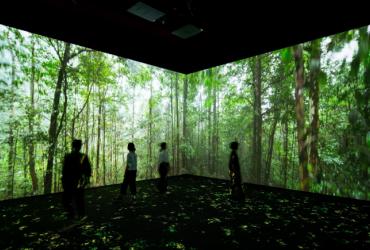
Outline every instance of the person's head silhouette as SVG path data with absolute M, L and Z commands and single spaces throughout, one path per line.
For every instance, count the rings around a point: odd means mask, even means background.
M 164 150 L 166 150 L 167 145 L 166 142 L 162 142 L 160 145 L 161 151 Z
M 134 143 L 130 142 L 129 144 L 128 142 L 128 149 L 129 151 L 133 151 L 133 153 L 136 149 Z
M 239 145 L 239 143 L 235 141 L 230 143 L 230 148 L 233 150 L 237 150 Z
M 72 142 L 72 151 L 77 152 L 79 152 L 81 149 L 82 145 L 82 141 L 78 139 L 74 139 Z

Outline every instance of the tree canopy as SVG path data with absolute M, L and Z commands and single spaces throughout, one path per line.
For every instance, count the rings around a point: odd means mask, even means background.
M 0 189 L 0 199 L 5 199 L 61 191 L 61 166 L 64 156 L 70 149 L 71 142 L 75 137 L 83 140 L 83 152 L 87 153 L 93 166 L 92 186 L 98 186 L 122 182 L 126 159 L 128 142 L 134 142 L 138 151 L 138 179 L 157 178 L 159 142 L 167 142 L 170 156 L 171 176 L 186 173 L 221 178 L 228 178 L 229 143 L 235 140 L 240 143 L 239 154 L 243 181 L 260 184 L 361 199 L 367 199 L 370 192 L 369 174 L 370 160 L 370 30 L 368 26 L 312 41 L 187 75 L 172 72 L 144 64 L 0 25 Z

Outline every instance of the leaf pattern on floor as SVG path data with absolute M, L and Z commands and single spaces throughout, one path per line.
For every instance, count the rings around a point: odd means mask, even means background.
M 224 180 L 190 176 L 169 177 L 169 193 L 160 195 L 155 188 L 156 180 L 139 181 L 137 199 L 133 200 L 129 195 L 118 199 L 119 185 L 114 185 L 86 190 L 86 199 L 88 220 L 74 224 L 67 219 L 61 206 L 61 194 L 55 194 L 0 202 L 0 248 L 76 248 L 89 249 L 93 248 L 132 249 L 202 249 L 221 248 L 225 249 L 282 248 L 294 247 L 299 249 L 336 248 L 370 249 L 370 235 L 369 222 L 370 202 L 342 199 L 246 184 L 246 199 L 244 203 L 237 203 L 229 200 L 228 182 Z

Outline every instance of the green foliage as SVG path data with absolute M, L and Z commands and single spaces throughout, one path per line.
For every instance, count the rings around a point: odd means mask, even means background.
M 328 82 L 327 75 L 324 71 L 320 70 L 318 78 L 318 80 L 321 86 L 324 86 L 328 84 Z
M 93 186 L 122 182 L 128 141 L 135 141 L 139 162 L 139 179 L 152 178 L 157 176 L 158 143 L 167 141 L 172 174 L 192 173 L 228 179 L 229 142 L 235 140 L 240 141 L 239 156 L 243 181 L 256 182 L 253 149 L 253 139 L 256 133 L 254 120 L 257 113 L 256 98 L 259 93 L 261 99 L 262 132 L 261 173 L 267 173 L 263 184 L 273 185 L 298 189 L 299 183 L 295 90 L 295 63 L 292 47 L 258 56 L 261 61 L 261 93 L 255 92 L 256 60 L 252 58 L 209 69 L 186 76 L 72 45 L 71 56 L 64 73 L 57 121 L 58 135 L 53 166 L 53 191 L 60 191 L 61 162 L 73 138 L 81 138 L 85 143 L 82 149 L 88 154 L 93 167 Z M 310 72 L 318 69 L 319 95 L 319 134 L 318 138 L 319 162 L 316 167 L 310 162 L 307 167 L 312 184 L 311 191 L 366 199 L 369 188 L 366 176 L 370 143 L 368 109 L 370 73 L 369 66 L 369 41 L 368 26 L 303 44 L 304 74 L 307 88 L 304 92 L 306 131 L 310 134 L 311 104 L 308 96 Z M 61 66 L 61 56 L 65 47 L 65 43 L 4 27 L 0 32 L 0 115 L 2 121 L 0 128 L 0 198 L 9 198 L 8 189 L 12 187 L 12 197 L 41 193 L 48 155 L 50 118 L 56 83 Z M 34 142 L 35 170 L 41 187 L 33 193 L 29 168 L 30 142 Z M 350 51 L 353 60 L 336 59 L 343 49 L 355 42 L 359 49 Z M 34 108 L 30 103 L 30 81 L 34 81 Z M 168 232 L 177 230 L 176 224 L 169 224 Z M 233 230 L 225 228 L 225 236 L 233 235 Z M 308 138 L 307 147 L 309 153 L 310 147 Z M 184 85 L 187 80 L 187 93 Z M 320 54 L 321 60 L 315 59 Z
M 351 69 L 350 76 L 354 78 L 357 77 L 359 71 L 361 59 L 360 61 L 360 55 L 359 53 L 355 55 L 354 56 L 351 63 Z
M 292 61 L 293 60 L 293 56 L 291 48 L 286 48 L 281 50 L 280 49 L 280 54 L 282 62 L 287 63 Z
M 370 35 L 367 27 L 363 27 L 359 29 L 358 47 L 358 53 L 361 61 L 364 62 L 364 66 L 366 69 L 369 65 L 370 43 Z
M 185 155 L 187 159 L 191 159 L 191 158 L 195 157 L 195 153 L 196 153 L 194 149 L 193 145 L 187 142 L 187 143 L 180 144 L 180 150 L 183 152 L 185 152 Z
M 339 33 L 334 36 L 330 37 L 330 41 L 327 46 L 327 50 L 337 52 L 341 51 L 346 44 L 353 40 L 355 33 L 352 29 L 351 31 Z

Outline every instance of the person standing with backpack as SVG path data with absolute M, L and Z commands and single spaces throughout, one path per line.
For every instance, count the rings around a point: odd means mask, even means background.
M 91 165 L 87 156 L 87 155 L 80 152 L 82 145 L 82 141 L 75 139 L 72 143 L 72 152 L 65 155 L 63 163 L 62 174 L 63 198 L 63 204 L 66 211 L 69 219 L 73 219 L 77 216 L 79 218 L 85 218 L 85 212 L 84 189 L 89 183 L 91 175 Z

